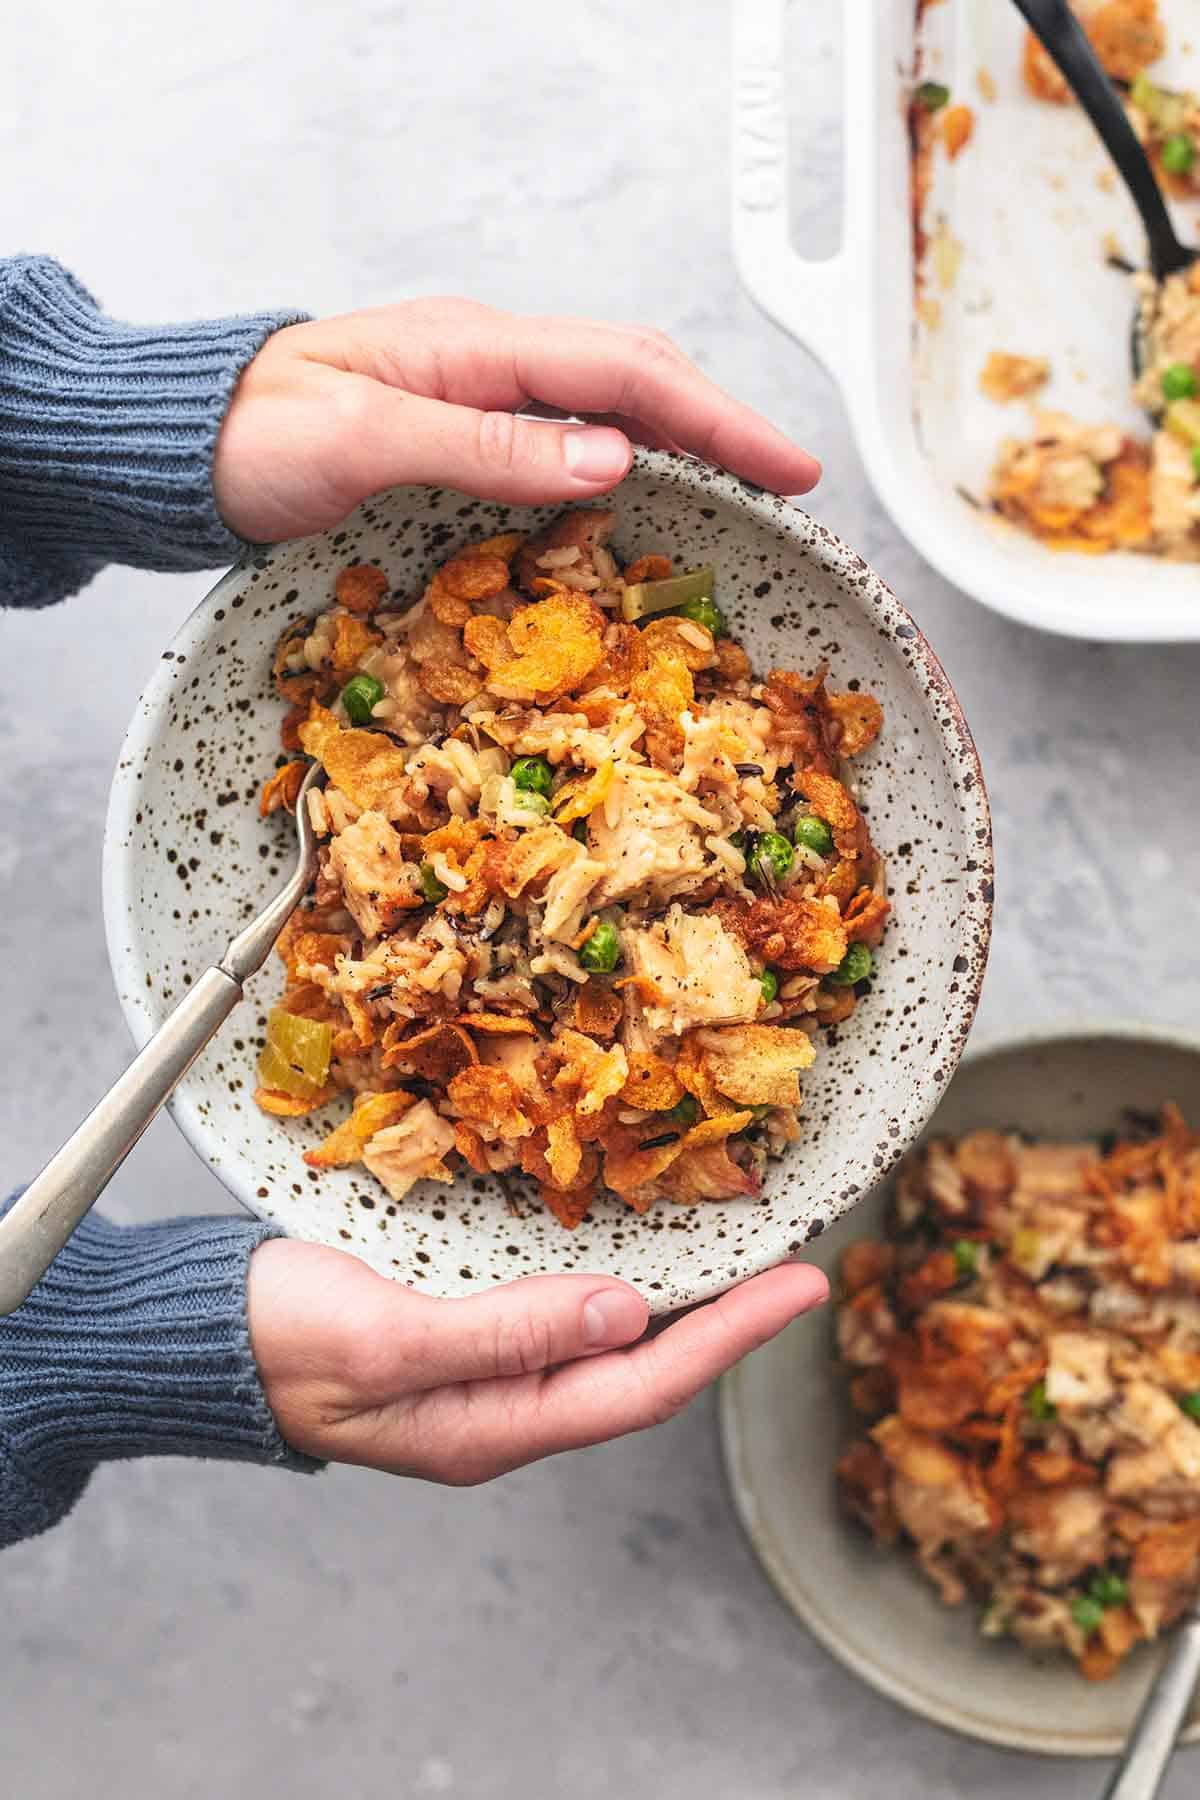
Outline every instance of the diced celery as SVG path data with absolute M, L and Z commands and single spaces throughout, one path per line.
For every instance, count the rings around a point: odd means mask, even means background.
M 704 565 L 687 572 L 661 580 L 634 584 L 625 588 L 622 599 L 622 618 L 630 623 L 649 615 L 672 610 L 687 602 L 712 598 L 715 581 L 715 566 Z
M 266 1045 L 259 1060 L 258 1075 L 262 1086 L 300 1098 L 311 1098 L 324 1086 L 328 1078 L 333 1036 L 332 1025 L 288 1013 L 285 1009 L 277 1007 L 269 1014 Z
M 1002 1637 L 1008 1632 L 1012 1615 L 1012 1606 L 1011 1601 L 997 1596 L 986 1608 L 980 1620 L 980 1631 L 983 1636 L 990 1638 Z
M 1166 134 L 1180 130 L 1185 122 L 1188 110 L 1188 96 L 1163 88 L 1151 80 L 1141 71 L 1131 85 L 1129 98 L 1159 132 Z
M 1020 1227 L 1014 1233 L 1009 1249 L 1010 1260 L 1024 1272 L 1035 1278 L 1041 1274 L 1042 1241 L 1037 1231 L 1029 1227 Z
M 257 1068 L 258 1080 L 262 1086 L 276 1092 L 284 1093 L 298 1099 L 310 1099 L 315 1092 L 313 1085 L 297 1070 L 293 1067 L 275 1045 L 268 1043 L 260 1055 Z
M 1170 431 L 1188 445 L 1200 445 L 1200 400 L 1184 398 L 1170 402 L 1166 410 L 1165 423 Z
M 1161 91 L 1144 71 L 1139 71 L 1132 82 L 1129 92 L 1130 102 L 1147 115 L 1151 121 L 1156 121 Z

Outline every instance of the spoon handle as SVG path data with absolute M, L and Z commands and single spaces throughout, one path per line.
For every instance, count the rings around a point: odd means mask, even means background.
M 1178 1629 L 1170 1651 L 1157 1674 L 1133 1728 L 1121 1760 L 1109 1784 L 1104 1790 L 1104 1800 L 1155 1800 L 1200 1675 L 1200 1615 L 1191 1614 Z
M 132 1063 L 0 1221 L 0 1315 L 11 1313 L 26 1299 L 209 1040 L 242 997 L 242 985 L 223 969 L 214 965 L 203 974 Z
M 100 1102 L 0 1219 L 0 1316 L 12 1313 L 23 1303 L 207 1044 L 243 996 L 244 983 L 262 967 L 281 930 L 305 894 L 316 867 L 316 840 L 307 804 L 308 794 L 325 780 L 321 765 L 311 764 L 296 801 L 297 865 L 285 885 L 230 942 L 223 957 L 200 976 Z
M 1135 204 L 1147 234 L 1150 266 L 1157 280 L 1191 264 L 1193 253 L 1179 242 L 1149 160 L 1132 127 L 1117 94 L 1099 62 L 1083 30 L 1065 0 L 1013 0 L 1074 93 L 1104 143 Z

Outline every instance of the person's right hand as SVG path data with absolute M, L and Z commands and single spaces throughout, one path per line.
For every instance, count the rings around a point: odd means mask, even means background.
M 313 533 L 338 523 L 364 498 L 396 484 L 435 484 L 485 498 L 514 502 L 587 501 L 612 489 L 629 470 L 632 442 L 694 453 L 776 493 L 805 493 L 820 477 L 820 464 L 749 407 L 721 391 L 658 330 L 568 318 L 520 316 L 462 299 L 424 299 L 276 330 L 241 374 L 217 441 L 213 467 L 214 498 L 228 527 L 248 541 L 266 543 Z M 584 425 L 514 416 L 530 404 L 588 418 Z
M 251 1343 L 267 1399 L 283 1438 L 295 1451 L 460 1486 L 475 1484 L 532 1461 L 661 1423 L 675 1414 L 727 1368 L 828 1296 L 827 1279 L 813 1266 L 787 1263 L 746 1282 L 638 1344 L 648 1322 L 648 1307 L 632 1287 L 613 1278 L 580 1274 L 530 1277 L 459 1300 L 437 1300 L 379 1276 L 349 1254 L 280 1238 L 263 1243 L 251 1256 L 247 1289 Z

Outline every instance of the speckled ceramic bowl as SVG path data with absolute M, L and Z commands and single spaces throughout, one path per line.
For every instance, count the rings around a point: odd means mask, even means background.
M 984 1639 L 971 1606 L 948 1609 L 909 1559 L 878 1548 L 843 1518 L 835 1502 L 833 1468 L 840 1450 L 859 1427 L 834 1364 L 833 1319 L 828 1312 L 799 1321 L 728 1374 L 721 1383 L 719 1417 L 726 1469 L 736 1510 L 769 1578 L 789 1606 L 834 1656 L 893 1701 L 951 1730 L 1005 1747 L 1065 1756 L 1113 1755 L 1125 1741 L 1164 1651 L 1160 1647 L 1135 1650 L 1111 1682 L 1088 1683 L 1062 1657 L 1034 1658 L 1010 1640 Z M 1048 1139 L 1088 1139 L 1121 1126 L 1126 1108 L 1151 1113 L 1173 1098 L 1192 1122 L 1200 1116 L 1200 1042 L 1147 1026 L 1106 1024 L 971 1049 L 929 1128 L 954 1135 L 978 1128 L 1017 1129 Z M 888 1185 L 883 1184 L 815 1249 L 813 1259 L 832 1273 L 847 1243 L 882 1231 Z M 1200 1693 L 1184 1727 L 1184 1742 L 1200 1744 Z M 1010 1791 L 1038 1794 L 1038 1785 L 1014 1776 Z
M 608 1270 L 635 1282 L 657 1312 L 706 1297 L 796 1251 L 870 1188 L 922 1127 L 954 1069 L 972 1019 L 986 958 L 992 897 L 989 812 L 974 745 L 946 676 L 908 614 L 868 565 L 804 513 L 725 474 L 661 453 L 642 453 L 617 494 L 619 551 L 667 550 L 685 563 L 716 562 L 721 602 L 757 666 L 830 664 L 837 687 L 859 682 L 884 702 L 885 735 L 857 765 L 874 838 L 887 859 L 897 903 L 869 1000 L 823 1048 L 805 1083 L 803 1139 L 771 1172 L 761 1198 L 683 1209 L 663 1205 L 641 1218 L 613 1199 L 599 1202 L 581 1229 L 569 1234 L 535 1201 L 468 1174 L 451 1187 L 425 1183 L 397 1207 L 364 1171 L 309 1172 L 300 1157 L 329 1123 L 278 1122 L 253 1106 L 254 1061 L 281 972 L 275 959 L 177 1092 L 172 1110 L 189 1141 L 241 1203 L 296 1235 L 353 1251 L 383 1273 L 447 1296 L 534 1271 Z M 277 752 L 281 706 L 270 686 L 271 653 L 286 623 L 329 604 L 336 570 L 359 559 L 385 567 L 399 599 L 415 596 L 433 567 L 464 539 L 501 529 L 533 527 L 556 511 L 482 503 L 445 490 L 397 490 L 366 505 L 339 531 L 254 556 L 221 580 L 180 632 L 140 700 L 116 772 L 106 833 L 104 899 L 109 952 L 126 1018 L 139 1045 L 273 887 L 292 855 L 288 821 L 259 821 L 255 795 Z

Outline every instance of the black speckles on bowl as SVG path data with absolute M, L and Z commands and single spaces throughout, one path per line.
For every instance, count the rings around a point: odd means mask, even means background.
M 617 547 L 626 555 L 664 548 L 686 563 L 716 562 L 721 603 L 758 669 L 830 660 L 835 686 L 857 682 L 884 702 L 885 735 L 857 766 L 874 838 L 890 865 L 895 910 L 866 1002 L 824 1045 L 804 1084 L 803 1136 L 786 1159 L 771 1168 L 762 1198 L 634 1215 L 616 1201 L 602 1201 L 576 1233 L 564 1231 L 525 1190 L 464 1175 L 450 1188 L 426 1183 L 395 1207 L 362 1171 L 309 1172 L 300 1155 L 329 1125 L 267 1119 L 252 1103 L 255 1044 L 280 981 L 275 959 L 179 1089 L 171 1109 L 192 1145 L 242 1204 L 296 1235 L 354 1251 L 382 1273 L 442 1295 L 461 1293 L 521 1274 L 572 1269 L 610 1271 L 636 1283 L 659 1313 L 713 1294 L 806 1244 L 878 1181 L 928 1119 L 956 1065 L 970 1027 L 987 954 L 991 909 L 990 819 L 975 749 L 946 675 L 902 606 L 859 557 L 798 509 L 720 473 L 661 453 L 641 453 L 617 494 Z M 460 540 L 541 521 L 557 509 L 504 507 L 441 490 L 399 490 L 374 500 L 335 533 L 253 557 L 222 579 L 181 631 L 138 704 L 114 779 L 105 844 L 105 915 L 110 957 L 127 1020 L 139 1045 L 276 884 L 291 854 L 288 821 L 258 819 L 257 786 L 277 761 L 281 706 L 269 682 L 274 644 L 287 622 L 330 604 L 336 571 L 355 559 L 382 565 L 402 602 Z

